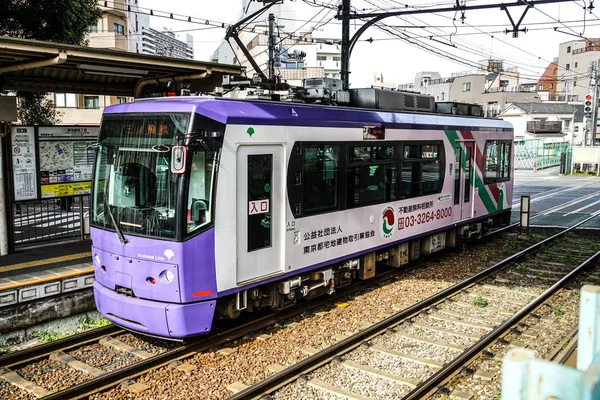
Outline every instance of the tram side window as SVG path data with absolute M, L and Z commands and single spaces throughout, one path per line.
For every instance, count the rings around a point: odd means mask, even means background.
M 511 141 L 502 141 L 494 140 L 492 141 L 487 141 L 484 154 L 485 154 L 484 180 L 486 184 L 507 181 L 510 179 L 510 163 Z
M 397 169 L 394 163 L 395 157 L 395 146 L 358 146 L 350 148 L 350 165 L 348 168 L 348 207 L 350 208 L 391 201 L 396 199 L 396 183 Z
M 340 145 L 314 144 L 304 144 L 303 181 L 303 195 L 304 215 L 315 214 L 338 209 L 339 205 L 338 194 Z
M 401 169 L 401 191 L 402 198 L 409 198 L 439 193 L 441 189 L 441 176 L 439 146 L 438 144 L 405 144 L 403 150 L 403 155 Z

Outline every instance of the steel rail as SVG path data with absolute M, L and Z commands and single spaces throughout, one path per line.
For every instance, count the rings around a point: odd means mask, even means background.
M 440 302 L 483 279 L 510 263 L 524 256 L 571 231 L 596 217 L 593 215 L 519 252 L 495 264 L 419 302 L 414 304 L 399 312 L 367 328 L 362 330 L 335 344 L 284 369 L 229 397 L 228 400 L 259 399 L 283 386 L 329 362 L 335 358 L 359 346 L 364 342 L 386 330 L 401 323 L 407 319 Z
M 447 364 L 405 396 L 402 400 L 409 400 L 426 398 L 434 394 L 446 382 L 471 360 L 479 356 L 481 352 L 528 315 L 536 308 L 542 304 L 558 290 L 591 264 L 600 257 L 600 251 L 598 251 L 546 290 L 485 336 Z
M 32 347 L 15 352 L 6 354 L 0 357 L 0 367 L 8 368 L 24 364 L 49 355 L 54 352 L 61 350 L 68 350 L 86 345 L 87 344 L 96 341 L 100 338 L 105 336 L 118 334 L 126 331 L 113 324 L 110 325 L 86 331 L 47 343 L 36 345 Z
M 71 387 L 51 394 L 41 398 L 45 400 L 56 399 L 79 399 L 112 387 L 126 380 L 135 378 L 154 369 L 167 365 L 176 360 L 187 358 L 198 352 L 204 351 L 239 338 L 250 332 L 262 329 L 282 320 L 288 319 L 299 315 L 305 311 L 328 304 L 349 294 L 347 291 L 340 291 L 330 296 L 314 298 L 287 310 L 267 315 L 219 333 L 204 337 L 198 340 L 119 369 L 101 375 Z M 358 282 L 351 287 L 356 292 L 390 278 L 393 274 L 398 273 L 398 269 L 391 269 L 372 279 Z M 424 263 L 416 263 L 412 266 L 416 268 Z M 429 257 L 428 262 L 436 258 Z

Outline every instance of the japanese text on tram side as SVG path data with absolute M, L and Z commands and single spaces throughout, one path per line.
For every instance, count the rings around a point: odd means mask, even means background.
M 375 236 L 375 231 L 373 230 L 343 236 L 334 239 L 322 241 L 318 243 L 307 245 L 303 247 L 303 253 L 306 254 L 315 252 L 351 243 L 370 238 Z M 304 241 L 320 238 L 327 235 L 340 233 L 342 232 L 341 227 L 336 228 L 326 228 L 322 230 L 319 230 L 304 234 Z
M 452 215 L 452 207 L 445 208 L 432 211 L 428 211 L 414 215 L 403 217 L 399 217 L 398 222 L 398 230 L 430 222 L 441 219 L 446 218 Z

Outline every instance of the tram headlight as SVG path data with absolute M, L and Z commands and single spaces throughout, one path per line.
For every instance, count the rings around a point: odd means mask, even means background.
M 173 281 L 174 279 L 174 273 L 169 270 L 165 270 L 160 273 L 159 278 L 163 283 L 169 283 Z
M 101 265 L 101 261 L 99 255 L 97 254 L 95 254 L 94 259 L 96 263 L 98 266 Z

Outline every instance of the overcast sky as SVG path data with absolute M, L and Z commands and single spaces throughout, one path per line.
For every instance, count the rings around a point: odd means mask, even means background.
M 518 39 L 504 33 L 504 29 L 512 29 L 505 11 L 498 9 L 466 11 L 464 25 L 460 19 L 461 14 L 447 13 L 435 15 L 430 13 L 404 17 L 392 17 L 382 21 L 388 26 L 393 26 L 391 33 L 413 36 L 412 44 L 399 39 L 391 34 L 372 27 L 365 32 L 353 51 L 350 63 L 352 87 L 371 85 L 373 72 L 382 72 L 386 81 L 398 84 L 412 82 L 416 71 L 438 71 L 444 78 L 455 72 L 473 70 L 475 62 L 491 57 L 505 60 L 505 66 L 517 66 L 524 81 L 530 81 L 541 74 L 546 66 L 558 55 L 558 44 L 578 39 L 575 35 L 583 34 L 587 39 L 600 37 L 598 13 L 590 14 L 583 10 L 583 1 L 556 4 L 540 5 L 528 11 L 520 28 L 528 28 L 528 33 L 519 33 Z M 241 11 L 241 0 L 198 0 L 194 2 L 187 0 L 139 0 L 139 6 L 198 18 L 228 23 L 235 22 Z M 194 36 L 196 59 L 208 60 L 225 34 L 225 29 L 210 29 L 198 24 L 174 21 L 167 18 L 151 17 L 151 25 L 156 28 L 167 27 L 177 31 L 187 31 Z M 352 0 L 353 7 L 375 13 L 380 8 L 391 9 L 400 5 L 400 1 L 388 0 Z M 321 11 L 321 7 L 311 7 L 301 0 L 284 0 L 296 12 L 295 19 L 308 21 Z M 438 7 L 450 7 L 454 2 L 447 0 L 412 1 L 405 3 L 417 8 Z M 328 21 L 336 12 L 324 10 L 312 21 Z M 526 7 L 514 7 L 509 10 L 515 22 L 519 20 Z M 468 0 L 467 5 L 496 4 L 503 1 Z M 336 6 L 339 0 L 306 0 L 320 4 Z M 339 21 L 332 19 L 330 24 L 341 32 Z M 365 42 L 369 37 L 374 39 L 373 43 Z M 519 0 L 503 0 L 508 4 Z

